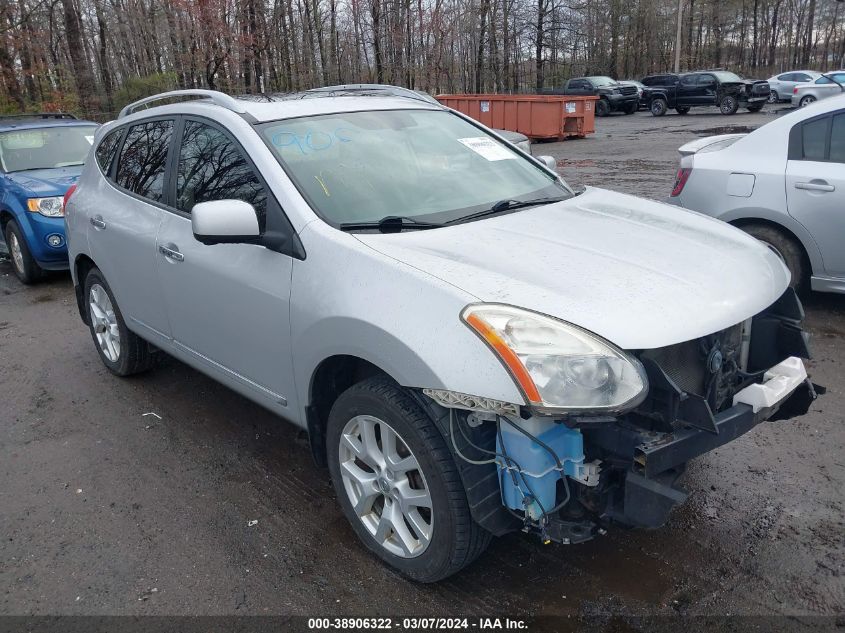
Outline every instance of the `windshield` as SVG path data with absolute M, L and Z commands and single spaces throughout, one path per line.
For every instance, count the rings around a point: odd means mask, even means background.
M 27 170 L 56 168 L 83 164 L 92 145 L 96 127 L 97 126 L 69 126 L 26 129 L 0 133 L 0 165 L 4 171 L 9 172 Z
M 711 73 L 716 76 L 721 82 L 743 82 L 742 78 L 736 74 L 731 72 L 720 71 Z
M 376 222 L 388 216 L 399 216 L 429 222 L 447 222 L 489 208 L 499 201 L 572 196 L 564 184 L 529 160 L 457 115 L 443 111 L 411 110 L 342 113 L 300 118 L 266 124 L 259 128 L 278 159 L 317 213 L 332 224 Z
M 618 83 L 618 82 L 610 77 L 604 76 L 589 77 L 590 82 L 595 86 L 599 86 L 614 85 Z

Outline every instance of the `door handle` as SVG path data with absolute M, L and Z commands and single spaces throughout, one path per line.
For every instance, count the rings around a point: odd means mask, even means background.
M 836 187 L 824 181 L 811 181 L 809 182 L 796 182 L 794 185 L 795 188 L 804 190 L 824 192 L 834 192 Z
M 176 250 L 163 245 L 159 245 L 158 249 L 160 253 L 169 259 L 178 262 L 183 262 L 184 258 L 183 254 Z
M 104 220 L 98 215 L 90 218 L 90 222 L 96 229 L 103 230 L 106 228 L 106 224 Z

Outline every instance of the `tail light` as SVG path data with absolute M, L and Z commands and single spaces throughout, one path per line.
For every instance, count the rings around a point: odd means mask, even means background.
M 795 86 L 793 89 L 793 94 L 797 94 L 798 92 L 798 86 Z
M 683 167 L 678 169 L 674 186 L 670 197 L 676 197 L 680 195 L 692 171 L 692 168 Z
M 65 211 L 69 200 L 71 196 L 76 190 L 77 186 L 78 185 L 74 184 L 68 189 L 64 195 L 63 200 L 63 211 Z

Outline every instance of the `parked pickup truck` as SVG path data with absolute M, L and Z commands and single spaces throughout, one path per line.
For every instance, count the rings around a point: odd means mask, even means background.
M 678 114 L 687 114 L 692 106 L 718 106 L 722 114 L 735 114 L 741 105 L 751 112 L 760 112 L 770 95 L 770 89 L 768 81 L 746 80 L 731 72 L 725 71 L 703 71 L 678 74 L 670 73 L 645 77 L 642 81 L 647 87 L 643 94 L 643 98 L 654 116 L 663 116 L 669 108 L 674 108 Z
M 639 94 L 636 86 L 623 84 L 610 77 L 602 76 L 592 76 L 569 79 L 563 88 L 555 88 L 544 91 L 545 94 L 581 95 L 598 96 L 599 98 L 595 106 L 595 116 L 605 116 L 612 112 L 624 112 L 629 115 L 637 112 L 639 101 Z

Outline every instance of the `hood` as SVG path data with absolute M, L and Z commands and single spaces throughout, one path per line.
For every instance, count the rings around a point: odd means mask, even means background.
M 58 196 L 63 196 L 71 185 L 75 184 L 81 173 L 82 165 L 66 167 L 20 171 L 5 174 L 6 178 L 33 196 L 41 197 Z
M 753 238 L 721 221 L 679 208 L 600 189 L 588 188 L 584 193 L 566 201 L 445 228 L 392 234 L 356 234 L 357 238 L 383 254 L 409 264 L 466 291 L 480 301 L 504 303 L 534 310 L 581 326 L 628 350 L 657 348 L 696 338 L 733 326 L 772 304 L 788 288 L 789 272 L 773 252 Z

